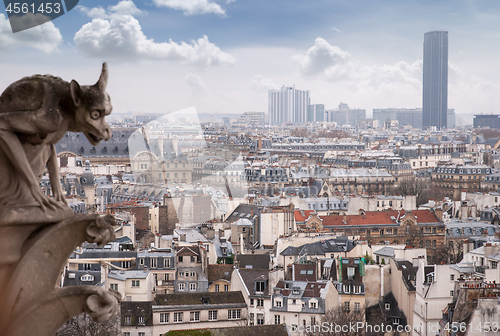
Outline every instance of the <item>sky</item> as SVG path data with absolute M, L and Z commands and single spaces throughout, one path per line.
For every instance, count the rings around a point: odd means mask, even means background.
M 195 106 L 198 113 L 227 113 L 240 114 L 246 111 L 268 112 L 268 89 L 279 89 L 284 85 L 310 91 L 311 104 L 324 104 L 326 109 L 335 109 L 341 101 L 353 108 L 363 108 L 370 116 L 373 108 L 414 108 L 422 106 L 422 61 L 424 32 L 444 29 L 449 32 L 449 71 L 448 108 L 454 108 L 457 114 L 500 113 L 500 3 L 496 0 L 444 0 L 440 1 L 338 0 L 156 0 L 136 1 L 80 0 L 77 7 L 51 22 L 17 33 L 12 33 L 4 6 L 0 5 L 0 92 L 17 79 L 35 74 L 52 74 L 69 81 L 73 79 L 85 86 L 97 82 L 103 60 L 109 63 L 108 89 L 115 112 L 144 112 L 167 113 Z

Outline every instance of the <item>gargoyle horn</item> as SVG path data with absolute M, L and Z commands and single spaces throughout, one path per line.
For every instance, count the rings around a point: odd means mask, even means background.
M 100 77 L 98 81 L 95 85 L 98 88 L 103 91 L 106 89 L 108 78 L 108 69 L 107 64 L 105 61 L 102 66 L 102 71 Z

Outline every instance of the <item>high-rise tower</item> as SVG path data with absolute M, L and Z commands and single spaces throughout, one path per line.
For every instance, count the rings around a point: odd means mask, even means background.
M 283 86 L 280 90 L 269 90 L 268 94 L 269 96 L 268 105 L 269 121 L 270 125 L 280 124 L 284 122 L 291 122 L 299 124 L 306 122 L 307 109 L 310 102 L 309 95 L 309 91 L 296 90 L 295 87 L 287 87 Z
M 430 126 L 436 126 L 438 129 L 447 128 L 447 99 L 448 77 L 448 31 L 433 31 L 424 34 L 423 72 L 423 96 L 422 119 L 422 127 L 427 128 Z

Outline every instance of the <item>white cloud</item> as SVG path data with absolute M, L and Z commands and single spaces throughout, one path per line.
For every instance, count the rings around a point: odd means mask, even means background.
M 160 7 L 167 7 L 172 9 L 177 10 L 183 11 L 185 15 L 190 16 L 190 15 L 203 14 L 213 13 L 221 16 L 225 16 L 226 14 L 225 10 L 217 3 L 206 0 L 152 0 L 156 5 Z M 230 0 L 225 3 L 233 2 Z
M 7 51 L 22 47 L 28 47 L 40 50 L 46 53 L 50 53 L 56 51 L 63 39 L 58 27 L 57 29 L 51 21 L 26 30 L 15 33 L 13 33 L 8 19 L 5 15 L 0 13 L 0 51 Z M 29 13 L 20 17 L 20 20 L 39 21 L 40 14 L 33 15 Z
M 266 79 L 261 75 L 256 75 L 252 80 L 251 85 L 252 89 L 258 93 L 266 92 L 269 90 L 277 89 L 279 86 L 276 84 L 270 79 Z
M 201 78 L 197 75 L 192 73 L 188 73 L 185 78 L 187 84 L 191 87 L 192 91 L 192 95 L 197 98 L 201 98 L 209 94 L 210 94 L 210 92 L 208 88 L 204 83 Z
M 108 14 L 104 8 L 100 7 L 89 8 L 84 6 L 79 6 L 77 7 L 81 12 L 94 19 L 96 18 L 105 19 L 110 19 L 113 13 L 115 15 L 132 15 L 132 16 L 146 13 L 136 7 L 132 0 L 120 0 L 117 5 L 112 6 L 108 6 L 109 10 L 112 14 Z
M 104 12 L 99 8 L 85 9 L 81 10 L 95 18 L 86 24 L 75 34 L 74 41 L 78 49 L 88 56 L 100 58 L 111 58 L 129 61 L 142 60 L 159 60 L 176 62 L 203 67 L 222 65 L 232 65 L 235 61 L 235 57 L 222 51 L 205 36 L 195 41 L 177 43 L 171 40 L 159 43 L 145 36 L 138 20 L 133 17 L 131 13 L 138 14 L 140 12 L 131 1 L 124 0 Z
M 326 73 L 330 77 L 342 75 L 343 71 L 342 68 L 348 61 L 350 54 L 342 50 L 337 46 L 330 45 L 327 41 L 320 37 L 316 38 L 314 46 L 308 49 L 306 55 L 296 55 L 292 58 L 298 65 L 301 73 L 306 76 L 314 76 Z

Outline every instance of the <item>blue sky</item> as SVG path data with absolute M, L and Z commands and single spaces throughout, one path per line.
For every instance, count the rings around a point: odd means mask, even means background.
M 50 73 L 68 80 L 74 79 L 83 84 L 91 84 L 97 79 L 101 61 L 107 61 L 110 69 L 109 91 L 116 112 L 136 111 L 165 113 L 193 106 L 200 112 L 241 113 L 245 111 L 267 111 L 267 89 L 293 85 L 299 89 L 310 90 L 313 103 L 323 103 L 328 110 L 334 108 L 342 101 L 352 107 L 367 109 L 369 115 L 374 107 L 421 107 L 421 68 L 423 36 L 426 31 L 449 30 L 449 107 L 454 108 L 458 114 L 499 113 L 500 65 L 500 4 L 496 1 L 407 1 L 369 0 L 349 1 L 319 0 L 315 1 L 233 0 L 226 1 L 192 0 L 103 1 L 81 0 L 78 7 L 52 22 L 15 34 L 10 31 L 4 6 L 0 10 L 0 90 L 19 78 L 36 73 Z

